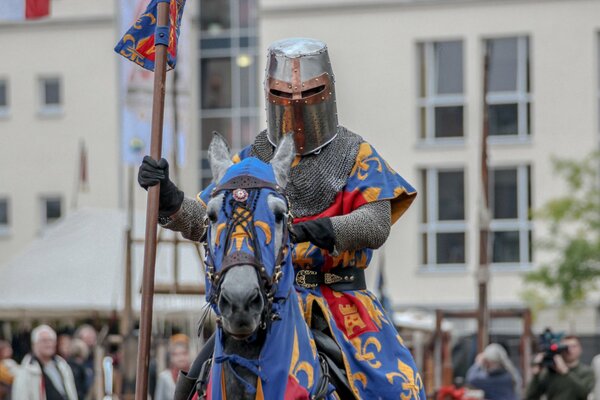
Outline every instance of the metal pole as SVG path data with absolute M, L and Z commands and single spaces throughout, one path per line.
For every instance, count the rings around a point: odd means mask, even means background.
M 155 266 L 157 245 L 157 231 L 160 185 L 148 188 L 144 258 L 141 307 L 140 336 L 138 350 L 135 400 L 147 400 L 148 384 L 148 373 L 151 337 Z M 156 44 L 152 117 L 151 147 L 150 156 L 157 161 L 161 158 L 166 72 L 167 46 Z M 159 1 L 157 9 L 157 26 L 167 26 L 169 22 L 169 3 Z

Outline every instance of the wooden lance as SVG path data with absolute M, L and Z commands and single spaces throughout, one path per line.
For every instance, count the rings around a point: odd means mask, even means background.
M 145 238 L 144 253 L 140 329 L 140 334 L 138 348 L 135 400 L 147 400 L 148 388 L 148 373 L 151 337 L 155 267 L 157 244 L 157 229 L 159 205 L 160 184 L 148 188 Z M 151 133 L 150 156 L 156 160 L 160 160 L 161 156 L 163 125 L 168 42 L 169 2 L 159 2 L 157 6 L 157 31 L 159 35 L 167 35 L 167 44 L 162 44 L 157 39 L 155 43 L 155 62 Z

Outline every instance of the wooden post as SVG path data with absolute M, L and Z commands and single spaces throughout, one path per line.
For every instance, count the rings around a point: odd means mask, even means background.
M 478 323 L 477 346 L 478 352 L 481 353 L 488 343 L 489 333 L 488 285 L 489 281 L 489 222 L 490 218 L 489 209 L 489 182 L 488 175 L 487 142 L 489 130 L 487 94 L 488 88 L 489 54 L 487 44 L 484 59 L 483 86 L 483 119 L 481 151 L 481 172 L 482 200 L 480 205 L 479 226 L 479 237 L 480 241 L 479 252 L 479 267 L 477 272 L 478 294 L 478 306 L 477 319 Z
M 157 229 L 159 205 L 160 184 L 148 188 L 143 274 L 141 308 L 140 331 L 138 350 L 135 400 L 147 400 L 148 384 L 148 372 L 151 338 L 153 303 L 155 266 L 157 245 Z M 150 156 L 157 161 L 161 158 L 162 138 L 164 111 L 167 50 L 167 46 L 156 44 L 152 117 Z M 159 1 L 157 9 L 157 27 L 169 25 L 169 3 Z

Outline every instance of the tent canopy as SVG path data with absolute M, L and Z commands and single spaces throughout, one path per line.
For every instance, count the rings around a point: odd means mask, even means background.
M 49 227 L 20 253 L 0 267 L 0 318 L 6 318 L 89 315 L 93 313 L 107 314 L 123 310 L 126 248 L 127 217 L 125 212 L 120 210 L 84 208 L 74 212 Z M 202 286 L 204 281 L 200 260 L 196 248 L 189 242 L 184 241 L 178 246 L 179 284 Z M 203 295 L 155 295 L 154 310 L 157 315 L 199 312 L 205 302 Z M 174 248 L 173 243 L 158 243 L 155 280 L 157 284 L 173 284 Z M 140 293 L 143 259 L 143 244 L 133 244 L 133 313 L 139 313 L 141 301 Z M 143 214 L 139 212 L 135 216 L 133 239 L 143 239 L 145 223 Z M 161 229 L 158 237 L 171 240 L 175 234 Z

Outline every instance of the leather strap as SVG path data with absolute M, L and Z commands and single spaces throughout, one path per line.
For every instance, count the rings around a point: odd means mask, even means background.
M 307 269 L 303 270 L 297 270 L 295 277 L 295 284 L 305 288 L 314 288 L 321 285 L 325 285 L 336 291 L 361 290 L 366 290 L 366 280 L 364 270 L 354 267 L 338 267 L 326 272 Z
M 256 189 L 269 188 L 275 191 L 283 193 L 283 189 L 279 185 L 259 179 L 255 177 L 248 175 L 241 175 L 233 178 L 224 183 L 217 186 L 213 189 L 212 194 L 213 196 L 217 193 L 224 190 L 247 189 Z

